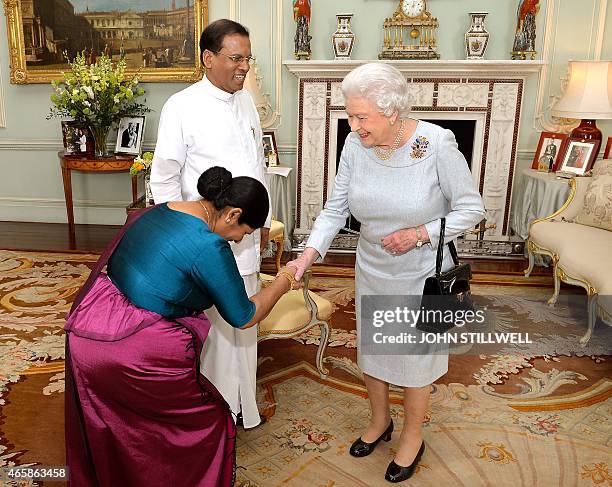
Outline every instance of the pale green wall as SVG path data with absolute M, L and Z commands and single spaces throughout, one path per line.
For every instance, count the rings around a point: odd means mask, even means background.
M 45 120 L 49 107 L 50 86 L 46 85 L 10 85 L 7 57 L 6 19 L 0 23 L 0 71 L 6 114 L 6 128 L 0 128 L 0 220 L 51 221 L 57 222 L 66 221 L 62 185 L 56 152 L 61 146 L 59 120 Z M 295 155 L 297 98 L 296 94 L 297 80 L 283 67 L 281 71 L 282 90 L 274 94 L 275 67 L 273 52 L 276 46 L 275 27 L 276 7 L 281 5 L 283 19 L 282 59 L 292 59 L 295 25 L 292 18 L 292 0 L 209 0 L 210 20 L 233 15 L 250 28 L 254 54 L 258 57 L 259 72 L 264 78 L 264 91 L 271 93 L 274 107 L 279 96 L 281 113 L 277 134 L 283 164 L 294 165 Z M 542 51 L 547 7 L 553 5 L 553 40 L 550 51 L 551 69 L 546 92 L 560 94 L 559 79 L 565 72 L 567 59 L 591 59 L 597 55 L 597 36 L 601 7 L 606 0 L 582 0 L 578 9 L 576 3 L 565 0 L 542 0 L 537 22 L 538 29 L 537 48 Z M 517 0 L 429 0 L 429 8 L 441 23 L 438 34 L 439 50 L 443 59 L 464 59 L 463 36 L 468 27 L 468 12 L 476 10 L 490 11 L 486 24 L 491 36 L 486 59 L 508 59 L 514 32 Z M 354 14 L 352 25 L 357 37 L 353 59 L 376 59 L 382 41 L 381 26 L 383 19 L 392 12 L 395 2 L 388 0 L 313 0 L 313 16 L 311 26 L 313 59 L 333 59 L 330 37 L 336 28 L 335 13 L 350 12 Z M 83 223 L 118 223 L 123 222 L 130 193 L 129 177 L 125 174 L 109 175 L 87 175 L 75 173 L 73 179 L 76 220 Z M 523 106 L 519 147 L 519 168 L 529 166 L 542 127 L 534 124 L 535 103 L 538 86 L 538 76 L 533 76 L 527 83 Z M 159 113 L 164 102 L 171 94 L 183 88 L 185 83 L 146 84 L 147 103 L 154 111 L 147 116 L 145 147 L 151 147 L 155 140 Z M 612 35 L 610 31 L 612 8 L 607 8 L 601 59 L 611 59 Z M 612 123 L 603 121 L 598 123 L 605 137 L 612 134 Z

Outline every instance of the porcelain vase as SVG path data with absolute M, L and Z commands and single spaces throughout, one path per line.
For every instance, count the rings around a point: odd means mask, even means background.
M 470 60 L 478 60 L 482 59 L 486 50 L 490 34 L 488 32 L 485 28 L 485 19 L 489 12 L 470 12 L 471 22 L 470 28 L 465 35 L 465 43 L 467 59 Z
M 343 59 L 350 59 L 355 40 L 355 35 L 351 30 L 351 19 L 354 14 L 337 14 L 337 30 L 332 36 L 332 41 L 335 58 L 336 60 Z

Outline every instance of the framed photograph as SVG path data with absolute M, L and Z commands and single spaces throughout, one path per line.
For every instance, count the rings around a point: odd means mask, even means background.
M 141 82 L 191 82 L 201 79 L 204 71 L 199 54 L 199 38 L 203 29 L 208 24 L 208 0 L 145 0 L 138 2 L 127 0 L 67 0 L 63 3 L 51 3 L 47 0 L 4 1 L 8 32 L 8 53 L 10 68 L 10 81 L 15 84 L 36 83 L 48 83 L 61 77 L 61 72 L 68 69 L 67 60 L 72 60 L 77 53 L 85 51 L 86 58 L 92 61 L 103 52 L 114 60 L 126 59 L 129 74 L 138 73 Z
M 137 117 L 123 117 L 119 123 L 115 152 L 136 155 L 140 154 L 145 124 L 145 116 L 139 116 Z
M 87 127 L 83 127 L 76 122 L 72 121 L 61 121 L 62 131 L 62 136 L 65 155 L 80 156 L 84 156 L 93 155 L 94 151 L 95 143 L 93 136 Z
M 571 173 L 583 176 L 592 166 L 600 144 L 600 140 L 586 140 L 578 138 L 569 138 L 566 149 L 563 155 L 560 172 Z
M 265 131 L 263 137 L 263 141 L 264 153 L 266 160 L 266 166 L 270 167 L 279 166 L 278 150 L 275 138 L 275 135 L 273 131 Z
M 608 137 L 603 156 L 603 159 L 607 159 L 611 158 L 612 142 L 612 136 L 610 137 Z
M 542 132 L 539 141 L 532 164 L 532 169 L 547 172 L 551 172 L 555 170 L 560 160 L 566 141 L 568 137 L 567 134 L 562 134 L 550 132 Z

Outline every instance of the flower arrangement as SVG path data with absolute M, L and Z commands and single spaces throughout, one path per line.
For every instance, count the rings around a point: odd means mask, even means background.
M 136 157 L 130 169 L 130 175 L 134 176 L 142 173 L 146 175 L 150 174 L 153 157 L 153 152 L 145 152 L 140 156 Z
M 68 116 L 80 123 L 90 128 L 96 139 L 96 153 L 106 151 L 106 137 L 111 126 L 126 116 L 142 115 L 150 110 L 142 103 L 135 100 L 144 94 L 145 90 L 138 86 L 139 81 L 136 75 L 130 78 L 125 75 L 126 63 L 123 58 L 115 64 L 107 55 L 100 55 L 93 64 L 87 64 L 84 53 L 79 53 L 69 64 L 70 70 L 62 73 L 64 79 L 52 82 L 54 92 L 50 95 L 53 105 L 47 118 Z
M 144 175 L 145 193 L 145 205 L 148 206 L 154 204 L 152 191 L 150 185 L 150 178 L 153 156 L 153 152 L 144 152 L 141 156 L 137 156 L 130 168 L 130 175 L 135 176 L 142 173 Z

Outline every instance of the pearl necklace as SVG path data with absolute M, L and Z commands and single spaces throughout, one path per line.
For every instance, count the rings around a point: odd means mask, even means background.
M 379 159 L 383 160 L 387 160 L 391 158 L 394 153 L 399 147 L 405 131 L 405 120 L 401 119 L 400 126 L 396 137 L 389 149 L 383 149 L 378 146 L 374 146 L 374 152 Z
M 211 230 L 212 231 L 214 231 L 214 228 L 210 227 L 211 219 L 209 212 L 207 208 L 203 202 L 203 200 L 198 200 L 199 204 L 201 205 L 204 210 L 206 214 L 206 219 L 205 221 Z

